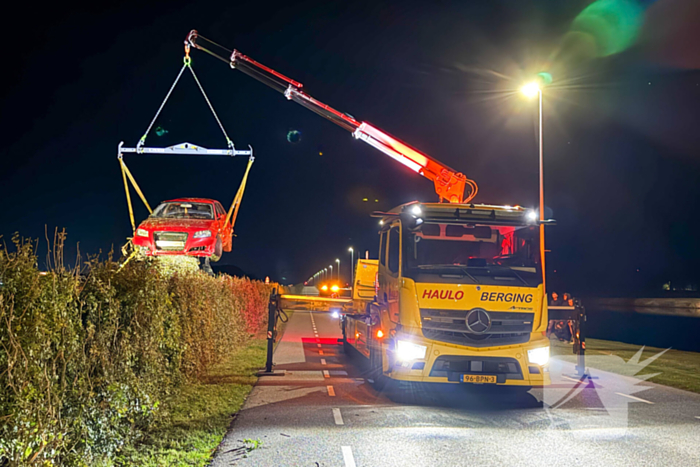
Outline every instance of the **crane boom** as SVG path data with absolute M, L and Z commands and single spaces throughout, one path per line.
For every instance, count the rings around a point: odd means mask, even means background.
M 229 64 L 231 68 L 239 70 L 283 94 L 287 99 L 295 102 L 351 132 L 356 139 L 362 140 L 391 157 L 405 166 L 434 182 L 435 190 L 441 202 L 446 201 L 452 203 L 467 203 L 476 196 L 478 189 L 476 182 L 427 155 L 417 150 L 368 123 L 360 121 L 317 100 L 302 90 L 304 85 L 250 58 L 236 50 L 230 50 L 198 34 L 197 30 L 191 30 L 185 41 L 185 46 L 188 50 L 192 47 L 205 52 Z

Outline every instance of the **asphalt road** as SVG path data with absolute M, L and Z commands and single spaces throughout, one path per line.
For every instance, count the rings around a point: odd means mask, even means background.
M 284 371 L 284 376 L 261 377 L 221 444 L 212 466 L 456 466 L 575 465 L 636 466 L 657 465 L 700 466 L 700 395 L 591 369 L 594 379 L 583 386 L 573 378 L 573 366 L 562 361 L 552 360 L 553 387 L 519 394 L 505 393 L 493 387 L 461 385 L 413 386 L 377 393 L 364 378 L 360 357 L 345 354 L 337 339 L 341 337 L 337 320 L 327 313 L 297 312 L 292 317 L 275 354 L 275 370 Z M 262 441 L 256 449 L 246 450 L 255 444 L 245 439 Z

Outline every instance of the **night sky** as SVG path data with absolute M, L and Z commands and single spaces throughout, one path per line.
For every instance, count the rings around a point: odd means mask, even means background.
M 548 229 L 548 268 L 553 286 L 582 294 L 623 294 L 659 290 L 665 281 L 700 281 L 700 217 L 696 211 L 700 195 L 700 5 L 691 0 L 643 1 L 642 25 L 633 44 L 607 56 L 581 56 L 566 47 L 573 21 L 590 1 L 484 1 L 446 2 L 305 2 L 276 7 L 270 2 L 127 2 L 111 6 L 98 2 L 87 8 L 63 2 L 40 8 L 26 2 L 4 27 L 0 196 L 5 202 L 0 231 L 6 243 L 14 232 L 43 240 L 44 229 L 67 228 L 70 258 L 77 242 L 84 254 L 117 249 L 131 232 L 116 151 L 120 140 L 133 147 L 147 127 L 182 64 L 184 38 L 192 27 L 211 40 L 238 50 L 304 84 L 308 93 L 333 107 L 375 125 L 479 182 L 477 202 L 534 207 L 537 203 L 537 105 L 517 94 L 518 87 L 539 71 L 550 71 L 555 81 L 545 92 L 545 203 L 558 225 Z M 339 257 L 347 274 L 349 245 L 377 257 L 377 221 L 368 214 L 414 200 L 437 201 L 432 184 L 334 125 L 243 74 L 198 51 L 192 51 L 193 66 L 229 134 L 239 149 L 252 144 L 256 157 L 235 230 L 234 251 L 221 259 L 254 275 L 298 283 Z M 245 169 L 246 158 L 127 155 L 125 160 L 152 205 L 176 197 L 212 197 L 229 206 Z M 165 146 L 186 141 L 212 148 L 225 147 L 225 141 L 191 77 L 184 76 L 156 125 L 169 131 L 161 137 L 151 132 L 146 145 Z M 292 129 L 301 133 L 300 142 L 290 143 L 286 136 Z M 137 217 L 142 220 L 148 212 L 137 203 Z

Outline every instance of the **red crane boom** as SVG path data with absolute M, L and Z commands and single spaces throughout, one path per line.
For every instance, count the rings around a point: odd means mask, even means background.
M 235 50 L 230 50 L 198 34 L 197 30 L 191 30 L 185 41 L 185 46 L 188 50 L 192 47 L 205 52 L 229 64 L 231 68 L 239 70 L 285 95 L 287 99 L 296 102 L 347 130 L 357 139 L 362 140 L 391 157 L 405 166 L 434 182 L 435 190 L 441 202 L 446 201 L 452 203 L 467 203 L 476 196 L 478 189 L 476 182 L 427 155 L 417 150 L 366 122 L 359 121 L 347 114 L 339 111 L 317 100 L 302 90 L 303 85 Z

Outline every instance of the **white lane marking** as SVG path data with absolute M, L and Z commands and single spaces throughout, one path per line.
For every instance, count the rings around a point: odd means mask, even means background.
M 642 402 L 652 405 L 655 403 L 633 396 L 630 395 L 617 392 L 615 394 L 632 399 Z
M 320 343 L 316 345 L 319 347 L 320 349 L 322 346 Z
M 562 375 L 562 378 L 564 378 L 568 380 L 573 382 L 578 383 L 583 382 L 580 380 L 578 380 L 574 378 L 572 378 Z
M 341 447 L 345 465 L 345 467 L 356 467 L 356 466 L 352 452 L 351 447 L 349 446 L 343 446 Z
M 336 425 L 344 425 L 343 419 L 339 408 L 332 408 L 332 411 Z
M 323 374 L 325 378 L 329 378 L 330 376 L 329 371 L 327 370 L 323 370 Z
M 335 394 L 334 387 L 332 385 L 328 385 L 327 387 L 328 395 L 331 396 L 335 396 Z
M 324 355 L 323 350 L 319 350 L 319 355 Z
M 325 359 L 322 358 L 321 360 L 321 364 L 324 365 L 326 365 L 327 364 Z
M 695 416 L 696 419 L 700 419 L 700 416 Z

